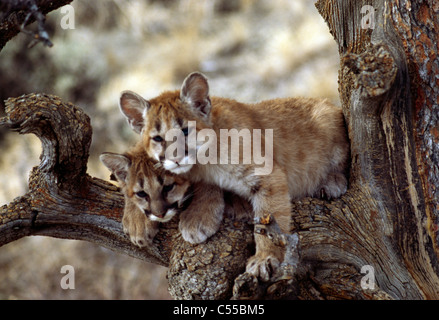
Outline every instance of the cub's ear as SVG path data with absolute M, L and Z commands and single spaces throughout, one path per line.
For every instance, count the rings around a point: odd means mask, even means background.
M 128 175 L 128 170 L 131 165 L 131 160 L 127 156 L 120 154 L 106 152 L 100 155 L 100 160 L 116 177 L 118 181 L 125 183 Z
M 209 118 L 211 107 L 211 102 L 209 96 L 209 88 L 207 78 L 202 74 L 198 72 L 193 72 L 187 76 L 182 85 L 180 92 L 180 99 L 191 107 L 192 111 L 204 118 L 207 119 Z
M 145 117 L 146 113 L 150 106 L 147 100 L 146 100 L 136 93 L 131 91 L 123 91 L 121 94 L 119 104 L 120 109 L 123 115 L 126 117 L 129 124 L 136 133 L 140 133 L 144 127 L 145 123 Z

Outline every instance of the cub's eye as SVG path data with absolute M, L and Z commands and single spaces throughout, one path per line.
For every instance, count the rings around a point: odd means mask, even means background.
M 184 136 L 188 136 L 188 128 L 186 127 L 187 128 L 183 128 L 182 131 L 184 135 Z
M 147 193 L 143 191 L 138 191 L 140 192 L 136 192 L 136 196 L 140 198 L 147 198 L 149 197 Z
M 162 142 L 163 140 L 163 138 L 162 137 L 157 135 L 158 136 L 154 136 L 152 139 L 157 142 Z
M 175 184 L 176 183 L 171 183 L 173 184 L 163 186 L 163 192 L 167 193 L 168 192 L 169 192 L 174 188 Z

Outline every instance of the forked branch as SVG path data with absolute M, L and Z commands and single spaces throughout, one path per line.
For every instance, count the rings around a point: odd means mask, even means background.
M 170 292 L 175 298 L 188 299 L 227 299 L 284 298 L 326 298 L 330 296 L 341 298 L 378 298 L 389 297 L 378 289 L 365 291 L 359 286 L 361 275 L 359 271 L 361 258 L 352 256 L 352 249 L 340 244 L 346 242 L 365 241 L 357 238 L 357 234 L 344 233 L 345 223 L 356 223 L 344 216 L 341 210 L 348 210 L 340 199 L 333 203 L 315 199 L 306 199 L 296 204 L 293 216 L 295 234 L 287 236 L 281 234 L 275 222 L 270 219 L 256 222 L 256 228 L 244 222 L 234 221 L 231 217 L 244 215 L 239 211 L 248 211 L 249 207 L 244 200 L 234 195 L 226 193 L 226 218 L 218 233 L 203 244 L 193 245 L 183 240 L 178 230 L 178 223 L 175 219 L 163 225 L 151 246 L 141 249 L 132 244 L 122 230 L 123 198 L 117 187 L 107 182 L 87 175 L 86 170 L 92 133 L 89 118 L 81 109 L 54 96 L 42 94 L 31 94 L 8 99 L 6 103 L 6 116 L 0 120 L 0 124 L 20 133 L 33 133 L 41 139 L 43 152 L 40 165 L 33 168 L 29 181 L 29 193 L 0 208 L 0 246 L 25 236 L 42 235 L 61 238 L 87 240 L 147 261 L 169 267 L 168 275 Z M 254 251 L 253 229 L 269 237 L 277 244 L 287 247 L 286 261 L 270 281 L 265 283 L 244 272 L 246 261 Z M 346 276 L 350 276 L 351 282 L 344 281 Z M 328 270 L 335 276 L 328 278 Z M 327 288 L 336 287 L 336 291 Z
M 164 224 L 156 237 L 152 246 L 140 249 L 132 244 L 123 232 L 121 221 L 123 214 L 123 197 L 117 187 L 107 182 L 87 175 L 86 171 L 92 132 L 89 117 L 79 108 L 69 103 L 65 103 L 55 96 L 43 94 L 30 94 L 22 97 L 8 99 L 6 103 L 6 116 L 0 120 L 0 125 L 4 125 L 22 134 L 32 133 L 38 136 L 42 143 L 41 164 L 33 169 L 29 179 L 29 192 L 0 208 L 0 246 L 25 236 L 42 235 L 60 238 L 87 240 L 147 261 L 170 267 L 170 283 L 175 297 L 187 298 L 188 291 L 179 285 L 182 276 L 192 278 L 198 273 L 199 278 L 189 293 L 191 297 L 208 298 L 225 298 L 230 297 L 234 278 L 243 271 L 246 259 L 251 255 L 252 236 L 251 227 L 244 223 L 234 223 L 228 218 L 219 232 L 204 245 L 193 246 L 183 240 L 178 232 L 178 221 Z M 227 211 L 247 210 L 234 196 L 228 196 Z M 205 289 L 210 286 L 210 291 Z

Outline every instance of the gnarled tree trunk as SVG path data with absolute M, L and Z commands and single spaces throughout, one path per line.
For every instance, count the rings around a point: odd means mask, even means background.
M 293 203 L 291 237 L 286 238 L 276 233 L 275 223 L 256 225 L 255 230 L 266 234 L 280 245 L 287 246 L 287 264 L 266 284 L 244 272 L 246 259 L 253 253 L 253 226 L 226 218 L 219 232 L 204 244 L 192 245 L 184 242 L 177 230 L 176 220 L 164 225 L 151 247 L 140 249 L 131 244 L 122 231 L 121 222 L 123 199 L 116 187 L 104 181 L 90 177 L 85 173 L 91 136 L 90 120 L 80 109 L 53 96 L 33 94 L 7 100 L 6 116 L 0 122 L 21 133 L 35 133 L 43 143 L 42 163 L 33 169 L 29 182 L 30 192 L 0 209 L 0 246 L 27 235 L 40 235 L 92 241 L 139 258 L 169 267 L 168 275 L 170 291 L 175 298 L 202 299 L 298 298 L 303 299 L 439 299 L 437 219 L 439 212 L 439 133 L 439 62 L 438 58 L 439 5 L 433 0 L 418 2 L 395 0 L 354 1 L 320 0 L 316 5 L 338 44 L 340 55 L 340 93 L 351 145 L 350 182 L 348 192 L 339 199 L 329 201 L 307 198 Z M 227 195 L 228 213 L 249 210 L 245 201 L 233 195 Z

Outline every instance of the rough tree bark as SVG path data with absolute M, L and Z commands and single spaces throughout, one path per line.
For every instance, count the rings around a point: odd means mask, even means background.
M 34 43 L 39 41 L 49 46 L 52 46 L 44 26 L 45 15 L 51 11 L 70 3 L 74 0 L 5 0 L 0 0 L 0 50 L 5 46 L 7 42 L 18 34 L 27 25 L 35 21 L 38 21 L 38 32 L 31 32 L 27 31 L 25 32 L 31 34 L 34 39 Z
M 439 144 L 439 63 L 438 58 L 439 4 L 434 1 L 373 0 L 369 1 L 319 0 L 316 5 L 340 48 L 340 94 L 351 145 L 350 189 L 342 198 L 329 201 L 307 198 L 293 204 L 291 236 L 287 238 L 277 234 L 275 222 L 261 221 L 254 229 L 269 236 L 280 245 L 287 245 L 288 263 L 266 284 L 244 273 L 245 261 L 253 252 L 253 226 L 226 218 L 219 232 L 203 245 L 191 245 L 183 241 L 177 230 L 176 220 L 164 225 L 151 247 L 141 250 L 130 244 L 121 227 L 123 199 L 115 186 L 104 181 L 90 177 L 85 173 L 91 136 L 90 120 L 80 109 L 53 96 L 33 94 L 7 100 L 6 116 L 0 122 L 21 133 L 33 133 L 40 137 L 43 145 L 41 164 L 33 169 L 29 181 L 30 192 L 0 209 L 0 246 L 27 235 L 42 235 L 92 241 L 139 258 L 169 267 L 168 275 L 170 292 L 175 298 L 194 299 L 236 298 L 351 299 L 439 299 L 438 252 Z M 228 194 L 226 211 L 233 215 L 249 208 L 245 201 Z M 367 13 L 361 9 L 366 5 L 373 6 L 373 28 L 361 28 Z M 368 266 L 368 274 L 361 273 L 364 266 Z M 367 275 L 368 283 L 362 282 Z

